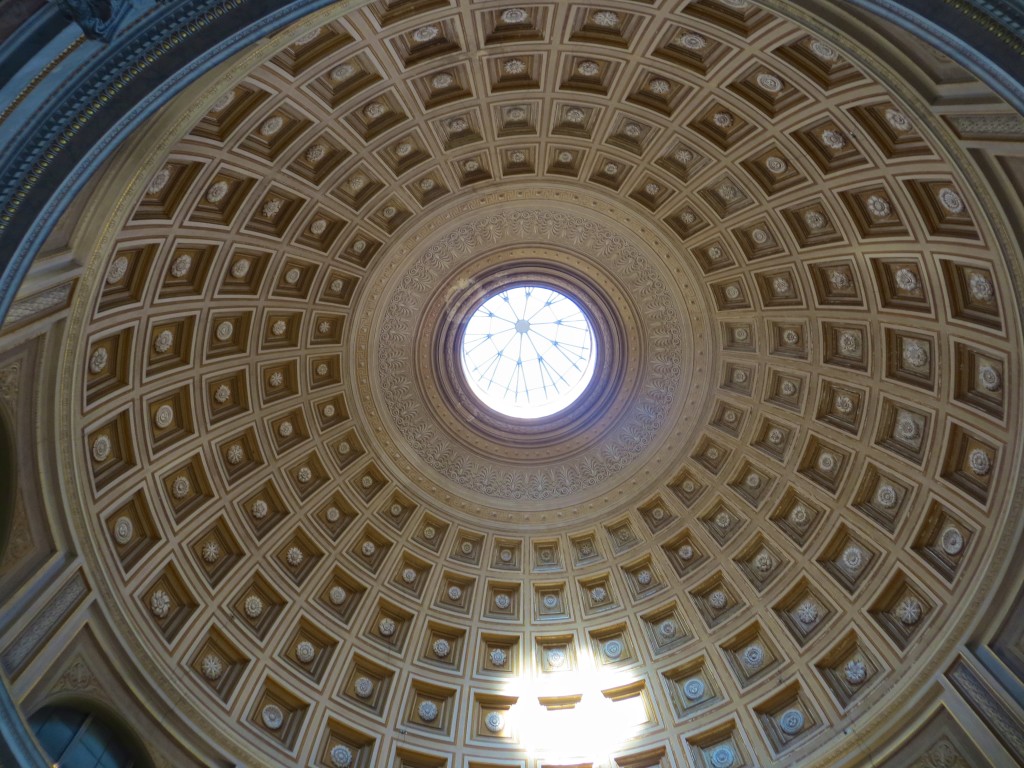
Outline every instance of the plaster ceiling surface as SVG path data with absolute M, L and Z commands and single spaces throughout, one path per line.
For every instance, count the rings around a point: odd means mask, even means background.
M 131 149 L 132 183 L 105 192 L 106 222 L 65 332 L 59 443 L 78 532 L 127 648 L 200 734 L 246 764 L 435 765 L 439 755 L 478 765 L 504 760 L 567 764 L 611 759 L 630 765 L 834 765 L 857 759 L 858 741 L 842 734 L 903 716 L 984 597 L 1016 488 L 1020 338 L 1003 223 L 971 167 L 910 87 L 856 43 L 792 6 L 731 0 L 659 3 L 400 3 L 329 9 L 233 62 L 200 99 L 172 105 L 161 117 L 165 139 Z M 595 383 L 571 410 L 527 425 L 492 413 L 468 396 L 454 349 L 460 324 L 487 292 L 528 278 L 572 293 L 594 320 L 599 353 Z M 402 734 L 396 753 L 384 754 L 382 734 Z

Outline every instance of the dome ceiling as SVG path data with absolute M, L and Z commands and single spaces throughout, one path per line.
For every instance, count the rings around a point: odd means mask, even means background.
M 322 12 L 225 75 L 200 104 L 181 108 L 174 140 L 134 151 L 140 174 L 118 205 L 67 327 L 61 426 L 69 487 L 80 487 L 78 532 L 124 636 L 150 676 L 211 741 L 245 764 L 434 765 L 439 754 L 477 765 L 505 759 L 581 762 L 631 754 L 629 765 L 835 765 L 857 748 L 841 734 L 898 715 L 969 616 L 992 543 L 1005 529 L 1018 459 L 1006 440 L 1020 428 L 1014 381 L 1021 342 L 993 208 L 938 124 L 904 85 L 847 42 L 743 0 L 644 4 L 393 3 Z M 531 280 L 573 295 L 592 319 L 599 354 L 594 384 L 570 410 L 525 425 L 490 411 L 469 396 L 458 355 L 459 328 L 486 294 Z M 609 743 L 556 743 L 545 733 L 605 724 Z

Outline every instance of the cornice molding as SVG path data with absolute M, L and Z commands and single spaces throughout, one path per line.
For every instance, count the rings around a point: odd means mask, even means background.
M 48 108 L 37 113 L 19 132 L 20 141 L 11 143 L 0 156 L 0 171 L 5 181 L 0 191 L 0 314 L 5 314 L 35 254 L 68 204 L 96 169 L 139 124 L 191 82 L 258 39 L 327 4 L 325 0 L 300 0 L 277 7 L 247 0 L 196 0 L 168 6 L 115 41 L 73 80 L 63 83 L 47 101 Z

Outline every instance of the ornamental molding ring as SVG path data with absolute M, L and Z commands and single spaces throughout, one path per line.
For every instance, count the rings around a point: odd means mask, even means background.
M 680 266 L 671 274 L 671 252 L 655 230 L 596 198 L 547 190 L 517 190 L 477 198 L 450 209 L 404 239 L 399 251 L 387 253 L 387 264 L 363 296 L 355 355 L 355 379 L 372 437 L 384 443 L 382 452 L 429 494 L 447 489 L 443 502 L 465 512 L 486 507 L 547 510 L 574 505 L 574 513 L 642 459 L 658 451 L 671 436 L 671 456 L 684 449 L 690 429 L 678 423 L 697 411 L 706 394 L 708 328 L 701 326 L 699 302 Z M 617 342 L 627 346 L 635 372 L 624 371 L 602 422 L 572 421 L 557 438 L 517 460 L 514 439 L 503 440 L 493 422 L 485 429 L 464 429 L 437 390 L 436 366 L 427 377 L 417 371 L 421 345 L 440 333 L 437 323 L 451 322 L 444 314 L 450 297 L 466 291 L 476 273 L 485 274 L 504 258 L 512 271 L 543 263 L 577 286 L 589 279 L 615 316 L 607 319 L 630 327 Z M 465 493 L 465 499 L 451 498 L 452 483 Z M 687 314 L 679 307 L 695 307 Z
M 416 370 L 429 372 L 419 379 L 434 417 L 457 439 L 460 432 L 478 431 L 481 439 L 472 439 L 473 446 L 493 458 L 509 458 L 520 461 L 553 461 L 576 452 L 603 436 L 626 399 L 616 395 L 637 385 L 646 351 L 638 333 L 644 322 L 610 273 L 602 271 L 598 280 L 576 269 L 581 259 L 553 249 L 525 246 L 498 250 L 471 261 L 446 279 L 428 302 L 417 329 Z M 468 317 L 482 298 L 521 284 L 538 285 L 561 292 L 582 307 L 591 324 L 597 361 L 593 379 L 579 398 L 563 411 L 539 419 L 527 420 L 502 415 L 478 400 L 465 379 L 461 357 L 461 334 Z M 590 272 L 599 269 L 588 265 Z

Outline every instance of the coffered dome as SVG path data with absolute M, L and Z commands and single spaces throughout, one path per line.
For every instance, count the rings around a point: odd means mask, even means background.
M 97 179 L 72 240 L 86 259 L 64 322 L 49 332 L 57 411 L 38 439 L 54 453 L 43 480 L 61 488 L 68 530 L 109 621 L 109 643 L 138 667 L 150 699 L 170 702 L 203 750 L 244 765 L 433 765 L 826 766 L 863 764 L 920 702 L 977 624 L 1016 536 L 1020 413 L 1019 253 L 1000 200 L 954 124 L 936 114 L 916 75 L 866 47 L 863 21 L 830 8 L 829 23 L 795 3 L 685 0 L 646 4 L 398 2 L 324 8 L 248 48 L 151 117 Z M 473 326 L 474 312 L 524 285 L 565 297 L 576 317 L 525 304 L 488 324 Z M 567 371 L 583 383 L 545 413 L 503 412 L 480 386 L 512 394 L 559 386 Z M 508 334 L 486 357 L 463 361 L 464 343 Z M 538 337 L 542 322 L 586 334 Z

